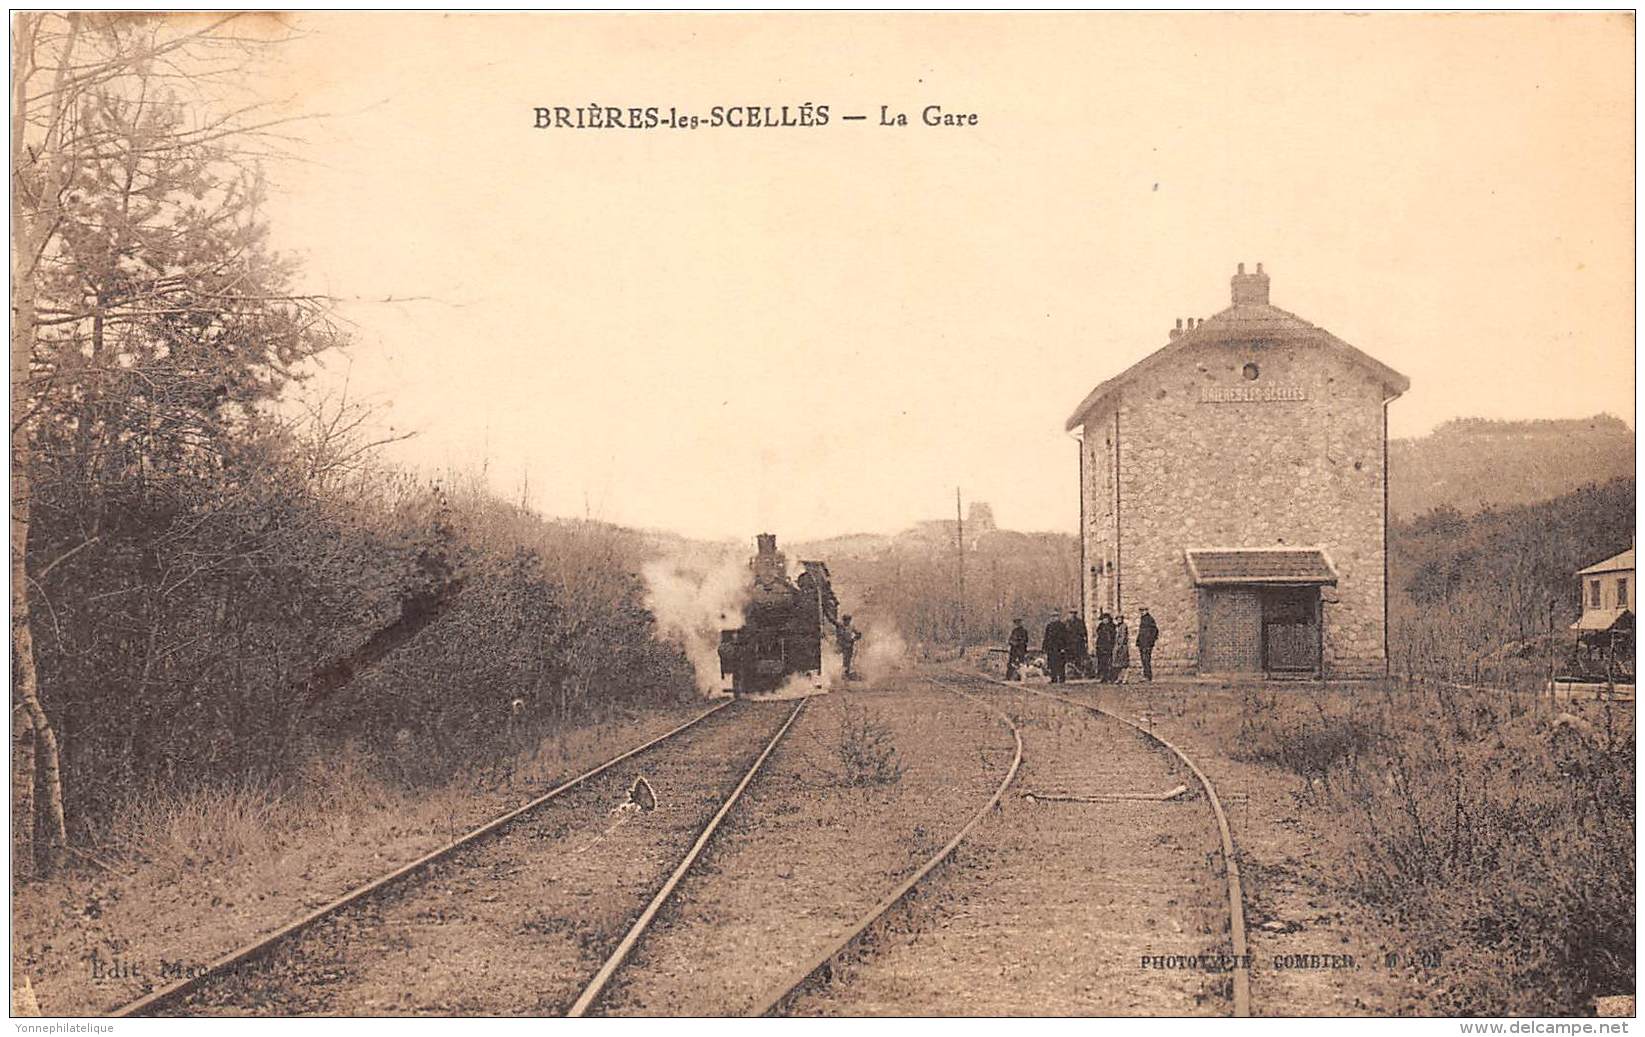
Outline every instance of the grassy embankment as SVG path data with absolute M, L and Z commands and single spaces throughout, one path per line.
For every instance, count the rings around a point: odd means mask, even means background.
M 1219 724 L 1235 758 L 1269 765 L 1295 779 L 1294 799 L 1326 839 L 1341 891 L 1368 906 L 1404 934 L 1430 992 L 1428 1009 L 1447 1014 L 1588 1014 L 1594 997 L 1634 991 L 1635 903 L 1635 731 L 1632 705 L 1550 703 L 1525 696 L 1420 685 L 1311 693 L 1248 690 L 1225 701 Z

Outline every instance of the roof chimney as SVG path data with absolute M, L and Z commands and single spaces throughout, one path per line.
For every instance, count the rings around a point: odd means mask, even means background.
M 1170 330 L 1169 335 L 1169 339 L 1175 339 L 1181 335 L 1183 330 L 1183 320 L 1179 317 L 1176 321 L 1176 327 Z
M 1257 263 L 1255 274 L 1246 274 L 1244 263 L 1240 263 L 1231 281 L 1232 293 L 1232 301 L 1234 305 L 1267 305 L 1269 301 L 1269 291 L 1270 279 L 1263 271 L 1262 263 Z

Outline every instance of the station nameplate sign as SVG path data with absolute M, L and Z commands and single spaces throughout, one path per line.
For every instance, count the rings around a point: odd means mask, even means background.
M 1309 398 L 1306 387 L 1277 385 L 1207 386 L 1200 386 L 1200 403 L 1265 402 L 1304 401 Z

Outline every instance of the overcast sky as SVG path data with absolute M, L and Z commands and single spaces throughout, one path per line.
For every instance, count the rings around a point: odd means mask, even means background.
M 1086 391 L 1163 345 L 1173 320 L 1221 310 L 1236 262 L 1265 262 L 1274 303 L 1332 331 L 1413 379 L 1390 413 L 1394 435 L 1421 434 L 1449 417 L 1633 416 L 1632 20 L 1625 15 L 301 15 L 265 86 L 294 112 L 313 114 L 298 161 L 273 168 L 275 243 L 303 255 L 312 283 L 344 297 L 419 299 L 347 305 L 357 344 L 319 376 L 385 405 L 384 422 L 420 433 L 391 456 L 422 467 L 486 465 L 498 490 L 517 497 L 525 474 L 539 510 L 739 539 L 767 529 L 790 539 L 896 528 L 951 512 L 956 484 L 1010 528 L 1075 530 L 1076 450 L 1062 425 Z M 656 106 L 706 114 L 716 105 L 801 105 L 828 105 L 831 124 L 816 129 L 535 130 L 535 106 Z M 919 126 L 927 104 L 980 116 L 975 127 Z M 915 125 L 879 128 L 882 103 Z

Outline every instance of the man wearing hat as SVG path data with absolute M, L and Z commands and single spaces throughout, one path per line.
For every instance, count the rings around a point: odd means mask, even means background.
M 1107 683 L 1113 679 L 1112 658 L 1115 641 L 1115 628 L 1111 614 L 1105 610 L 1100 615 L 1095 634 L 1095 654 L 1099 680 Z
M 1051 612 L 1051 618 L 1044 630 L 1042 638 L 1042 649 L 1045 654 L 1051 683 L 1061 683 L 1065 681 L 1066 663 L 1066 630 L 1057 612 Z
M 1070 609 L 1065 620 L 1063 621 L 1067 658 L 1075 673 L 1076 679 L 1089 676 L 1089 634 L 1077 609 Z
M 837 644 L 842 657 L 844 675 L 847 680 L 853 679 L 852 665 L 856 646 L 862 635 L 852 624 L 852 615 L 846 614 L 841 617 L 841 621 L 836 627 Z
M 1006 680 L 1017 681 L 1022 680 L 1021 667 L 1026 658 L 1029 636 L 1021 618 L 1016 618 L 1008 640 L 1008 658 L 1006 676 Z
M 1152 673 L 1151 658 L 1153 649 L 1159 637 L 1159 627 L 1146 606 L 1142 610 L 1136 637 L 1136 642 L 1144 679 L 1148 682 L 1152 682 Z

